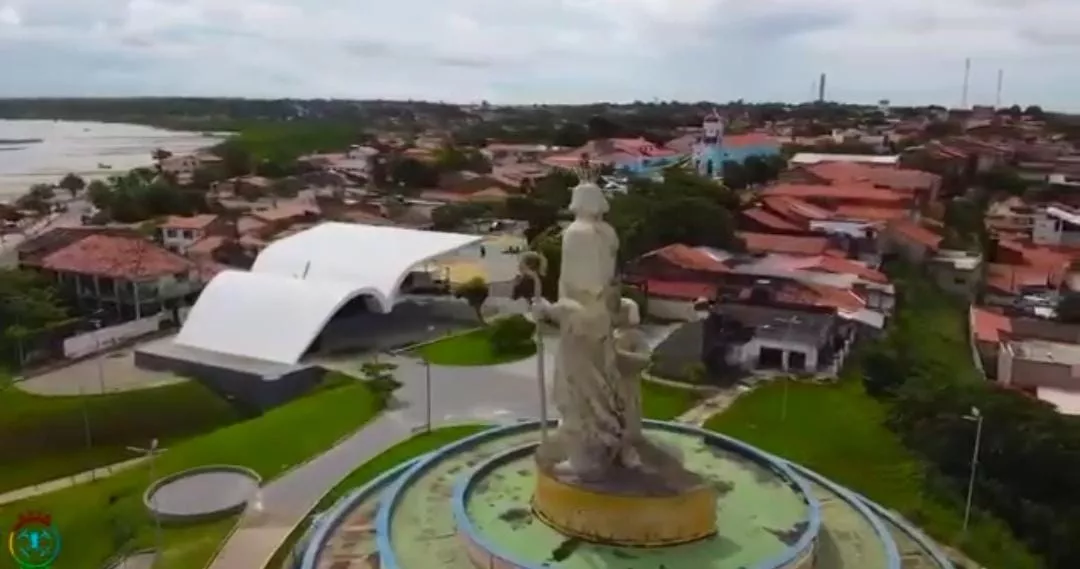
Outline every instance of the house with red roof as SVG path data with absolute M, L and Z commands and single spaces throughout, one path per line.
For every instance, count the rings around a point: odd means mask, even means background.
M 818 306 L 831 306 L 860 318 L 880 324 L 893 308 L 895 291 L 884 274 L 859 262 L 831 255 L 769 254 L 735 253 L 714 248 L 674 244 L 648 253 L 629 263 L 624 272 L 624 281 L 639 287 L 648 298 L 646 312 L 652 316 L 668 320 L 695 320 L 701 303 L 720 297 L 736 297 L 765 281 L 773 282 L 778 295 L 786 295 L 787 301 Z M 879 316 L 865 315 L 864 311 L 877 311 Z
M 663 146 L 659 146 L 643 138 L 611 138 L 588 141 L 585 145 L 569 151 L 552 155 L 543 159 L 542 163 L 551 167 L 570 169 L 577 167 L 586 156 L 590 164 L 597 166 L 608 166 L 624 173 L 645 175 L 676 164 L 685 156 L 674 150 Z
M 201 289 L 203 284 L 194 262 L 167 249 L 131 229 L 75 228 L 58 228 L 22 243 L 19 248 L 19 267 L 37 272 L 55 284 L 63 296 L 71 302 L 78 312 L 87 313 L 104 310 L 106 320 L 117 321 L 137 320 L 157 313 L 179 302 L 188 300 Z

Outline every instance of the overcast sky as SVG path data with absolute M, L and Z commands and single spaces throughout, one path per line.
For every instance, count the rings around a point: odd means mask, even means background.
M 973 58 L 969 102 L 993 104 L 998 68 L 1005 69 L 1003 101 L 1080 111 L 1080 0 L 264 0 L 0 0 L 0 96 L 214 95 L 272 97 L 416 98 L 462 102 L 486 100 L 496 103 L 662 100 L 808 100 L 819 72 L 828 73 L 828 98 L 842 101 L 959 104 L 965 56 Z

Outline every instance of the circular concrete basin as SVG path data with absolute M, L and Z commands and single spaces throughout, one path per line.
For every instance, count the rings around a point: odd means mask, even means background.
M 158 480 L 149 487 L 144 496 L 145 506 L 164 523 L 193 523 L 222 518 L 241 512 L 257 494 L 261 481 L 257 473 L 247 468 L 228 465 L 214 465 L 195 468 L 173 474 Z

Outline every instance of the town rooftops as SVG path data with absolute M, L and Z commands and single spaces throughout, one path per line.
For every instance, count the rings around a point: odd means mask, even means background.
M 839 186 L 833 185 L 798 184 L 786 184 L 782 183 L 766 188 L 763 193 L 764 196 L 783 196 L 811 200 L 816 199 L 837 200 L 868 201 L 884 203 L 901 204 L 908 200 L 906 196 L 891 190 L 881 189 L 865 184 L 855 184 Z
M 686 269 L 711 272 L 727 272 L 725 261 L 732 255 L 724 252 L 704 247 L 694 247 L 681 244 L 673 244 L 644 254 L 643 259 L 653 256 L 660 257 L 671 264 Z
M 888 229 L 907 241 L 913 242 L 928 249 L 936 251 L 939 247 L 943 237 L 919 223 L 910 219 L 903 218 L 894 220 L 888 224 Z
M 771 230 L 778 231 L 802 231 L 804 228 L 791 222 L 760 207 L 757 207 L 741 211 L 742 216 L 757 223 L 762 226 Z
M 159 246 L 155 243 L 138 236 L 125 236 L 96 233 L 89 234 L 53 251 L 42 258 L 38 264 L 40 268 L 53 271 L 131 280 L 151 279 L 188 272 L 194 267 L 192 262 Z
M 789 162 L 794 165 L 809 165 L 827 162 L 838 162 L 879 165 L 888 166 L 896 166 L 899 162 L 900 155 L 883 156 L 878 155 L 836 154 L 808 153 L 797 153 L 791 158 Z
M 647 158 L 670 157 L 679 154 L 675 150 L 658 146 L 643 138 L 630 139 L 624 138 L 613 138 L 615 139 L 593 140 L 588 142 L 579 148 L 543 159 L 545 163 L 553 166 L 572 167 L 580 163 L 583 156 L 588 155 L 590 162 L 601 164 L 606 163 L 619 163 Z
M 204 214 L 192 216 L 171 216 L 165 219 L 158 227 L 169 229 L 196 229 L 194 230 L 204 229 L 218 219 L 218 216 L 213 214 Z
M 876 187 L 881 187 L 898 190 L 929 190 L 941 180 L 937 175 L 919 170 L 898 168 L 890 168 L 850 162 L 825 162 L 807 166 L 806 170 L 813 175 L 825 180 L 832 184 L 866 184 Z
M 738 236 L 744 241 L 747 251 L 754 253 L 780 253 L 818 255 L 825 253 L 829 246 L 827 237 L 781 235 L 764 233 L 739 232 Z
M 720 302 L 713 307 L 712 312 L 717 315 L 734 319 L 743 325 L 755 329 L 755 336 L 777 340 L 786 339 L 811 343 L 815 343 L 826 335 L 835 321 L 835 315 L 827 311 L 801 309 L 797 307 L 786 307 L 770 306 L 737 302 Z

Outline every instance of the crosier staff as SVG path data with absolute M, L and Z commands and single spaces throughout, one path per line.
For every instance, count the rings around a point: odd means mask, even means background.
M 530 278 L 533 284 L 533 295 L 530 301 L 534 307 L 538 307 L 544 300 L 542 294 L 542 277 L 546 274 L 547 264 L 546 258 L 540 253 L 536 251 L 527 251 L 520 257 L 519 270 L 523 278 Z M 547 396 L 543 335 L 541 328 L 542 318 L 535 318 L 537 357 L 537 376 L 540 400 L 541 441 L 547 441 L 548 423 Z

